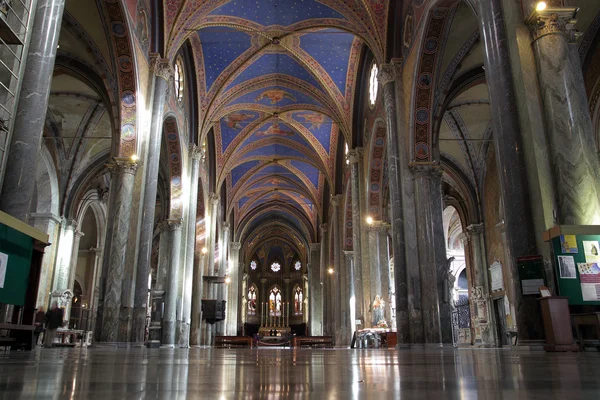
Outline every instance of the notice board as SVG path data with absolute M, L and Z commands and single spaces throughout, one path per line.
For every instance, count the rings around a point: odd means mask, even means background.
M 600 234 L 573 234 L 573 230 L 563 230 L 560 235 L 556 235 L 550 239 L 553 251 L 553 262 L 559 295 L 569 297 L 569 305 L 600 305 Z
M 7 225 L 0 223 L 0 302 L 15 305 L 24 306 L 25 300 L 33 251 L 33 238 Z

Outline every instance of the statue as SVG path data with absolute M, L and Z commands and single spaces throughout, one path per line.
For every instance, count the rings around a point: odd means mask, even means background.
M 455 277 L 451 274 L 451 266 L 456 257 L 451 257 L 447 259 L 443 278 L 444 282 L 443 291 L 443 299 L 444 303 L 448 303 L 451 301 L 452 295 L 454 288 Z
M 372 307 L 373 311 L 373 326 L 378 326 L 381 324 L 385 324 L 384 312 L 385 308 L 385 304 L 384 300 L 381 299 L 379 295 L 376 295 Z

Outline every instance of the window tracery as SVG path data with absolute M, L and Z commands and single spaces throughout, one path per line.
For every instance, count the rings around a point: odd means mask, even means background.
M 303 314 L 303 291 L 301 287 L 297 285 L 294 291 L 294 315 L 298 316 Z
M 247 314 L 250 315 L 254 315 L 256 314 L 257 304 L 257 290 L 256 288 L 253 284 L 248 291 L 247 298 Z
M 378 73 L 378 68 L 376 64 L 373 64 L 369 80 L 369 97 L 370 105 L 372 106 L 374 105 L 377 98 L 378 90 L 378 81 L 377 77 Z
M 270 291 L 269 298 L 269 316 L 282 316 L 282 296 L 279 287 L 275 287 Z

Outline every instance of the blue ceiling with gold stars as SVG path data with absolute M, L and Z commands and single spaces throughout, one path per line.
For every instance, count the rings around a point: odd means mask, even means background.
M 344 27 L 351 26 L 347 5 L 335 1 L 315 0 L 234 0 L 222 2 L 207 1 L 204 15 L 195 19 L 195 32 L 191 42 L 197 67 L 201 103 L 201 136 L 214 134 L 217 154 L 217 193 L 225 186 L 227 207 L 226 215 L 233 215 L 234 224 L 243 224 L 249 233 L 268 220 L 267 216 L 276 216 L 294 232 L 293 237 L 303 237 L 309 242 L 317 237 L 317 228 L 323 219 L 323 200 L 328 184 L 332 193 L 335 159 L 343 155 L 336 154 L 340 138 L 350 134 L 359 54 L 364 41 Z

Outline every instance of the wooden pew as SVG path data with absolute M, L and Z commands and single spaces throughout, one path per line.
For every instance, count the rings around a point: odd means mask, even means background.
M 35 327 L 32 325 L 25 325 L 5 323 L 0 323 L 0 330 L 9 330 L 10 332 L 9 337 L 1 339 L 3 342 L 10 343 L 13 348 L 20 346 L 25 350 L 31 350 L 35 348 L 34 337 L 34 331 Z
M 294 337 L 292 340 L 292 347 L 300 347 L 300 348 L 304 347 L 329 348 L 333 348 L 333 338 L 330 336 L 301 336 L 299 337 Z
M 237 348 L 242 347 L 253 348 L 253 340 L 251 337 L 243 336 L 215 336 L 215 342 L 214 347 L 219 348 Z
M 576 332 L 579 344 L 580 350 L 583 351 L 586 344 L 585 340 L 582 336 L 581 329 L 582 326 L 592 326 L 595 328 L 596 334 L 598 341 L 595 345 L 598 350 L 600 350 L 600 312 L 595 312 L 593 313 L 571 314 L 572 320 L 575 327 Z

